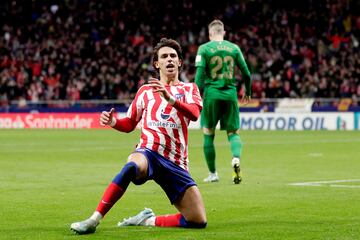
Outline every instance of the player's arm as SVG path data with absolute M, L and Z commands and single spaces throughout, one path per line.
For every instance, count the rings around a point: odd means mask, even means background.
M 185 102 L 181 102 L 180 100 L 173 99 L 168 102 L 171 104 L 180 112 L 186 117 L 192 121 L 196 121 L 199 118 L 202 107 L 202 100 L 200 94 L 199 89 L 196 84 L 192 83 L 192 87 L 191 92 L 188 93 L 185 98 Z
M 205 81 L 205 67 L 199 66 L 198 66 L 196 70 L 195 81 L 195 82 L 200 90 L 202 91 L 204 89 Z
M 114 108 L 112 108 L 109 112 L 105 111 L 102 112 L 100 118 L 100 124 L 104 126 L 108 125 L 117 130 L 123 132 L 130 132 L 134 130 L 141 118 L 143 110 L 143 96 L 145 92 L 146 87 L 142 86 L 137 92 L 135 97 L 130 106 L 127 112 L 127 116 L 123 118 L 117 119 L 114 115 Z
M 196 121 L 199 117 L 200 116 L 201 106 L 198 105 L 194 103 L 187 103 L 179 101 L 172 97 L 173 99 L 168 102 L 173 105 L 175 109 L 176 109 L 186 117 L 192 121 Z
M 134 130 L 137 124 L 137 122 L 127 117 L 121 118 L 122 119 L 117 119 L 114 115 L 114 108 L 110 108 L 112 109 L 109 111 L 103 111 L 100 116 L 100 125 L 105 126 L 107 125 L 110 126 L 115 129 L 122 132 L 130 132 Z
M 202 46 L 200 46 L 198 50 L 197 55 L 195 60 L 196 72 L 195 78 L 195 82 L 200 90 L 202 91 L 204 89 L 205 81 L 205 68 L 206 64 L 205 57 L 205 52 Z
M 251 96 L 251 81 L 252 81 L 250 72 L 247 65 L 242 53 L 240 49 L 241 48 L 238 48 L 239 52 L 238 51 L 237 63 L 241 71 L 245 84 L 245 91 L 246 97 L 250 98 Z
M 177 100 L 171 95 L 170 94 L 162 83 L 158 80 L 154 78 L 150 78 L 149 83 L 149 84 L 154 90 L 154 92 L 161 94 L 164 98 L 166 100 L 179 112 L 183 114 L 184 116 L 192 121 L 196 121 L 200 115 L 201 108 L 201 98 L 199 92 L 197 88 L 192 92 L 193 96 L 195 93 L 194 99 L 199 99 L 193 103 L 189 103 L 181 102 Z

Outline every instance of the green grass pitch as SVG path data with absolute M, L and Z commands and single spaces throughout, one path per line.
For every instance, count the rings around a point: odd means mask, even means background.
M 105 188 L 122 167 L 139 138 L 139 131 L 128 134 L 108 130 L 0 130 L 0 239 L 182 239 L 192 240 L 207 239 L 252 239 L 256 240 L 273 239 L 337 239 L 341 240 L 360 239 L 360 132 L 329 131 L 307 132 L 293 132 L 245 131 L 241 133 L 244 146 L 242 165 L 244 173 L 244 182 L 238 186 L 231 183 L 230 148 L 224 132 L 216 131 L 217 166 L 220 177 L 220 183 L 205 184 L 201 180 L 208 174 L 202 151 L 202 134 L 200 130 L 191 130 L 189 134 L 190 172 L 197 182 L 204 199 L 207 211 L 208 228 L 200 230 L 169 228 L 157 228 L 135 227 L 117 228 L 116 225 L 119 220 L 137 213 L 145 207 L 151 207 L 156 214 L 176 213 L 175 208 L 171 205 L 159 186 L 153 182 L 149 182 L 142 186 L 130 185 L 124 196 L 113 208 L 99 226 L 95 234 L 80 236 L 76 235 L 69 230 L 70 223 L 87 218 L 95 209 Z

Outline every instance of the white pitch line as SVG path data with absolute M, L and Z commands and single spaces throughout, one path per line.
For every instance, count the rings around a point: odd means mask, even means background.
M 309 156 L 312 157 L 322 157 L 323 155 L 323 153 L 309 153 Z
M 15 150 L 11 149 L 5 150 L 0 150 L 0 153 L 33 153 L 56 152 L 82 152 L 93 151 L 97 151 L 116 150 L 123 149 L 126 147 L 121 145 L 116 147 L 106 146 L 93 147 L 89 148 L 90 147 L 69 148 L 47 149 L 25 149 Z
M 345 188 L 360 188 L 360 185 L 330 185 L 330 187 L 334 187 Z
M 334 187 L 353 188 L 360 188 L 360 185 L 347 185 L 337 184 L 335 183 L 356 182 L 360 182 L 360 179 L 346 179 L 342 180 L 335 180 L 321 181 L 311 182 L 307 182 L 291 183 L 287 185 L 296 186 L 326 186 Z

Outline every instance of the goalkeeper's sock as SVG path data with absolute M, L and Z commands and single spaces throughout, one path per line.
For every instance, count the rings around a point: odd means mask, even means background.
M 180 213 L 176 213 L 178 214 L 169 215 L 157 216 L 155 218 L 155 226 L 162 227 L 174 227 L 193 228 L 205 228 L 207 224 L 206 222 L 204 223 L 196 223 L 190 222 L 185 220 L 184 216 Z
M 113 180 L 109 185 L 105 191 L 101 200 L 98 205 L 97 209 L 95 210 L 97 211 L 104 217 L 105 215 L 112 207 L 122 196 L 126 190 L 130 182 L 136 178 L 137 166 L 134 162 L 128 162 L 122 169 L 121 171 Z
M 215 162 L 216 154 L 214 144 L 214 139 L 215 135 L 208 135 L 204 134 L 204 144 L 203 149 L 204 153 L 208 168 L 211 173 L 215 173 L 216 171 Z
M 228 139 L 230 143 L 232 155 L 236 158 L 240 158 L 242 153 L 243 147 L 243 145 L 240 136 L 237 134 L 236 133 L 228 135 Z

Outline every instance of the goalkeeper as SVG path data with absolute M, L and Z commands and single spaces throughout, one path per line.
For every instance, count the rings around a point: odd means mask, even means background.
M 228 139 L 231 145 L 233 174 L 233 183 L 238 184 L 242 181 L 240 166 L 240 161 L 243 145 L 239 133 L 239 113 L 236 81 L 234 73 L 235 65 L 240 68 L 245 84 L 246 89 L 243 101 L 247 104 L 251 97 L 251 76 L 243 55 L 239 47 L 231 42 L 224 40 L 225 31 L 224 30 L 224 24 L 219 20 L 213 20 L 208 27 L 210 41 L 200 46 L 195 60 L 197 69 L 196 74 L 195 81 L 200 90 L 204 90 L 203 97 L 203 109 L 201 115 L 201 124 L 203 128 L 204 138 L 203 150 L 209 171 L 209 175 L 203 180 L 206 182 L 215 182 L 219 181 L 215 162 L 216 156 L 214 144 L 215 130 L 217 124 L 220 120 L 220 130 L 227 130 Z

